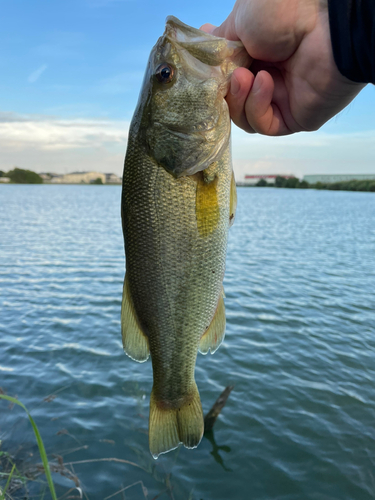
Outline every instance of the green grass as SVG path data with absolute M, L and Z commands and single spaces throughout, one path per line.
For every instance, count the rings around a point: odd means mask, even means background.
M 13 397 L 2 394 L 0 394 L 0 399 L 7 400 L 14 404 L 20 406 L 26 413 L 32 426 L 36 439 L 39 450 L 40 455 L 44 469 L 48 484 L 51 494 L 53 500 L 57 500 L 57 498 L 54 487 L 51 473 L 46 453 L 42 439 L 37 426 L 34 420 L 29 412 L 25 406 L 20 401 Z M 14 464 L 9 476 L 5 488 L 0 497 L 0 500 L 5 500 L 5 495 L 15 469 L 15 465 Z
M 12 477 L 15 469 L 15 464 L 13 464 L 13 466 L 9 475 L 5 486 L 1 496 L 0 499 L 1 500 L 5 500 L 5 498 L 6 492 L 8 488 Z

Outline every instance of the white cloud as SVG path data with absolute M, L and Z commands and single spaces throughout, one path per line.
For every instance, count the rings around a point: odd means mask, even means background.
M 62 119 L 49 116 L 30 115 L 25 116 L 8 113 L 0 113 L 0 170 L 7 170 L 16 165 L 20 167 L 37 171 L 65 172 L 75 170 L 99 170 L 104 172 L 113 171 L 120 174 L 122 170 L 123 159 L 126 147 L 129 123 L 124 121 L 115 121 L 95 119 Z
M 28 80 L 29 83 L 34 83 L 37 81 L 47 68 L 47 66 L 48 65 L 44 64 L 41 66 L 29 75 Z
M 300 177 L 306 174 L 323 173 L 375 173 L 375 130 L 341 134 L 331 134 L 324 131 L 324 130 L 312 133 L 303 133 L 275 138 L 245 133 L 234 127 L 232 140 L 233 146 L 233 162 L 237 177 L 240 181 L 245 174 L 257 173 L 272 174 L 293 174 Z
M 14 115 L 10 118 L 0 120 L 0 139 L 1 149 L 22 150 L 27 149 L 31 147 L 39 151 L 50 150 L 60 151 L 67 149 L 74 149 L 96 147 L 113 144 L 125 144 L 129 124 L 125 122 L 118 122 L 105 120 L 73 119 L 62 119 L 50 117 L 38 116 L 19 116 L 18 121 Z
M 104 172 L 113 172 L 121 176 L 128 134 L 129 122 L 104 119 L 64 119 L 52 116 L 28 115 L 0 112 L 0 170 L 8 170 L 15 165 L 40 172 L 47 171 L 64 173 L 76 170 L 98 170 Z M 247 134 L 234 128 L 233 133 L 233 161 L 237 179 L 241 180 L 245 174 L 259 173 L 268 174 L 293 174 L 301 177 L 306 174 L 321 173 L 375 173 L 375 131 L 370 131 L 341 134 L 332 134 L 322 131 L 275 138 Z

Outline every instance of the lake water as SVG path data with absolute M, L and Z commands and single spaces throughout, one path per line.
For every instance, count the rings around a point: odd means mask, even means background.
M 236 221 L 230 232 L 225 282 L 227 321 L 225 342 L 213 356 L 198 356 L 196 377 L 205 413 L 225 387 L 233 383 L 235 387 L 214 428 L 213 439 L 204 438 L 196 450 L 178 449 L 154 461 L 148 451 L 148 408 L 152 380 L 151 363 L 137 364 L 123 353 L 120 330 L 120 313 L 124 263 L 124 255 L 120 216 L 120 186 L 34 186 L 0 185 L 1 228 L 0 248 L 0 387 L 27 404 L 40 429 L 49 454 L 59 454 L 77 475 L 87 498 L 102 500 L 129 486 L 125 493 L 110 497 L 115 499 L 274 500 L 364 500 L 375 499 L 375 194 L 262 188 L 240 188 Z M 29 462 L 39 462 L 34 437 L 22 410 L 0 401 L 0 438 L 6 448 Z M 74 483 L 56 473 L 54 479 L 60 496 Z

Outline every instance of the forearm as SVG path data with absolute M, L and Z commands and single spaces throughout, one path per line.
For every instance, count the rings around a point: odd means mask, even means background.
M 355 82 L 368 83 L 375 83 L 375 0 L 328 0 L 331 37 L 334 57 L 337 66 L 342 75 Z

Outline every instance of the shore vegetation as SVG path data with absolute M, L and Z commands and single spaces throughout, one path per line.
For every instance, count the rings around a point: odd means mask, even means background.
M 103 182 L 101 178 L 99 176 L 98 178 L 91 182 L 91 184 L 102 185 L 103 185 Z
M 318 182 L 314 184 L 310 184 L 304 180 L 300 181 L 297 177 L 287 177 L 277 176 L 274 183 L 267 183 L 266 179 L 261 178 L 255 186 L 258 187 L 273 187 L 280 188 L 303 189 L 332 190 L 371 192 L 375 192 L 375 180 L 354 180 L 331 183 L 326 183 Z
M 13 169 L 6 173 L 0 170 L 0 177 L 8 177 L 12 183 L 23 184 L 42 184 L 43 180 L 41 176 L 34 172 L 29 170 L 26 170 L 16 167 Z
M 21 485 L 23 486 L 30 479 L 30 475 L 25 474 L 19 471 L 10 454 L 0 450 L 0 485 L 2 480 L 6 481 L 5 484 L 0 490 L 0 500 L 12 499 L 12 491 L 17 491 Z M 46 477 L 52 500 L 57 500 L 57 498 L 53 482 L 49 463 L 43 442 L 38 428 L 34 420 L 28 410 L 21 401 L 15 398 L 4 394 L 0 394 L 0 400 L 6 400 L 13 404 L 21 407 L 26 413 L 32 426 L 37 443 L 42 464 L 39 467 L 39 474 L 44 473 Z

